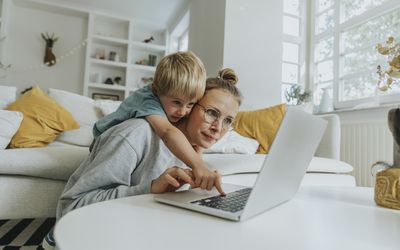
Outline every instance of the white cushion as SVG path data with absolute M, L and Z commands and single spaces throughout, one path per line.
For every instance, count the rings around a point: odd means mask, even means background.
M 216 153 L 235 154 L 233 153 L 242 154 L 255 154 L 259 145 L 258 141 L 254 139 L 243 136 L 232 130 L 227 132 L 224 136 L 211 147 L 208 149 L 204 150 L 204 153 Z
M 252 173 L 259 172 L 263 163 L 265 159 L 265 154 L 256 154 L 252 155 L 244 154 L 203 154 L 203 159 L 207 166 L 211 169 L 217 169 L 222 175 L 226 175 L 240 173 Z M 306 172 L 329 173 L 348 173 L 354 170 L 352 166 L 342 161 L 325 158 L 317 157 L 313 157 Z
M 117 110 L 117 109 L 120 105 L 122 102 L 122 101 L 104 100 L 95 100 L 95 105 L 98 109 L 99 108 L 103 115 L 104 116 L 108 115 L 112 113 Z
M 16 100 L 16 99 L 17 87 L 5 86 L 0 85 L 0 109 L 5 109 L 8 105 Z
M 70 176 L 88 155 L 89 151 L 87 147 L 69 146 L 30 148 L 24 148 L 0 150 L 0 159 L 8 159 L 0 161 L 0 174 L 32 176 L 44 178 L 64 180 L 64 181 L 68 180 Z
M 0 149 L 5 149 L 10 142 L 12 138 L 19 128 L 20 125 L 23 118 L 23 114 L 20 112 L 14 111 L 0 110 Z
M 83 146 L 90 146 L 93 139 L 92 129 L 94 124 L 102 115 L 96 110 L 93 99 L 80 95 L 66 91 L 55 89 L 49 89 L 49 96 L 56 100 L 57 102 L 71 113 L 80 126 L 80 128 L 76 130 L 68 131 L 62 133 L 56 140 L 59 141 L 76 145 Z

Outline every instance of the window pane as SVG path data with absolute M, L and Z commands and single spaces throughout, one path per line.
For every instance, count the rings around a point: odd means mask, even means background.
M 320 61 L 325 59 L 330 58 L 333 56 L 333 41 L 334 41 L 333 37 L 329 37 L 331 38 L 324 39 L 318 42 L 315 47 L 315 53 L 314 60 L 315 62 Z
M 283 61 L 298 63 L 299 61 L 299 46 L 298 44 L 283 42 Z
M 300 5 L 299 0 L 284 0 L 283 9 L 284 13 L 292 14 L 293 15 L 300 16 Z
M 287 16 L 284 16 L 283 19 L 283 33 L 289 35 L 295 36 L 299 36 L 300 32 L 300 26 L 299 28 L 300 23 L 298 18 L 291 17 Z
M 341 10 L 342 8 L 344 14 L 343 15 L 341 22 L 343 22 L 351 18 L 359 15 L 372 8 L 377 6 L 388 0 L 356 0 L 358 1 L 352 0 L 341 0 Z
M 377 82 L 377 75 L 374 71 L 368 74 L 363 74 L 353 77 L 344 79 L 340 81 L 343 91 L 339 97 L 341 101 L 353 100 L 356 99 L 369 97 L 374 96 Z
M 315 77 L 315 82 L 323 82 L 328 81 L 333 79 L 333 61 L 331 60 L 327 60 L 329 61 L 326 61 L 316 64 Z
M 334 27 L 334 15 L 333 17 L 334 12 L 333 9 L 332 9 L 327 12 L 324 13 L 317 17 L 315 31 L 316 34 L 318 34 Z
M 318 0 L 317 3 L 317 13 L 321 12 L 332 6 L 333 6 L 334 0 Z
M 352 51 L 369 46 L 375 46 L 378 42 L 382 42 L 386 41 L 389 36 L 398 36 L 400 33 L 400 8 L 387 14 L 371 20 L 346 32 L 343 33 L 343 52 Z
M 281 101 L 285 103 L 287 103 L 286 96 L 285 98 L 285 93 L 289 90 L 292 85 L 290 84 L 282 84 L 281 91 Z
M 282 81 L 288 83 L 298 83 L 298 65 L 283 63 L 282 66 Z
M 385 65 L 387 64 L 384 56 L 380 55 L 376 50 L 375 47 L 368 47 L 368 48 L 344 55 L 341 59 L 341 68 L 342 68 L 340 76 L 342 77 L 347 75 L 352 74 L 359 72 L 375 72 L 378 65 Z

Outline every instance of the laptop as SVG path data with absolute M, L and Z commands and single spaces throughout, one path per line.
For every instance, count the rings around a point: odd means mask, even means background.
M 198 188 L 183 191 L 158 194 L 154 196 L 154 199 L 159 202 L 219 217 L 235 221 L 241 221 L 247 219 L 264 212 L 289 200 L 295 195 L 306 172 L 308 166 L 320 142 L 328 122 L 323 119 L 312 115 L 294 107 L 288 108 L 268 154 L 265 159 L 259 174 L 253 187 L 248 187 L 225 183 L 221 184 L 226 196 L 221 196 L 215 188 L 209 191 Z

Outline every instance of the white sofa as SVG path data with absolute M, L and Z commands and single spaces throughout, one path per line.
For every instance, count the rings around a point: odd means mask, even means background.
M 91 141 L 91 127 L 94 121 L 99 118 L 98 111 L 94 102 L 88 98 L 56 90 L 50 90 L 50 95 L 72 113 L 81 126 L 78 130 L 63 133 L 56 141 L 43 148 L 29 148 L 0 150 L 0 201 L 0 219 L 50 217 L 55 216 L 56 206 L 59 197 L 69 177 L 88 154 L 88 146 Z M 326 115 L 322 117 L 330 122 L 327 130 L 314 158 L 303 181 L 303 185 L 320 185 L 355 186 L 354 178 L 349 174 L 352 170 L 351 166 L 339 160 L 340 144 L 340 122 L 337 115 Z M 239 183 L 251 185 L 265 155 L 245 154 L 204 154 L 204 159 L 209 166 L 218 168 L 224 176 L 222 181 Z

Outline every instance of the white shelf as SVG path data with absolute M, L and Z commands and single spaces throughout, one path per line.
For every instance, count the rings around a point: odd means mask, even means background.
M 97 35 L 92 35 L 93 41 L 94 42 L 101 42 L 106 43 L 112 45 L 127 45 L 129 44 L 129 40 L 125 39 L 116 38 L 112 37 Z
M 112 90 L 125 91 L 126 89 L 126 87 L 121 85 L 112 85 L 101 83 L 89 83 L 88 86 L 93 88 L 106 89 Z
M 166 50 L 166 46 L 159 45 L 155 44 L 147 43 L 136 42 L 132 42 L 132 45 L 134 49 L 139 49 L 151 51 L 158 52 L 165 52 Z
M 133 69 L 142 71 L 146 71 L 149 72 L 154 73 L 156 69 L 156 67 L 152 66 L 143 65 L 137 64 L 132 64 L 130 67 Z
M 110 60 L 106 60 L 91 58 L 90 61 L 95 64 L 106 65 L 106 66 L 119 67 L 127 67 L 128 65 L 127 63 L 111 61 Z

